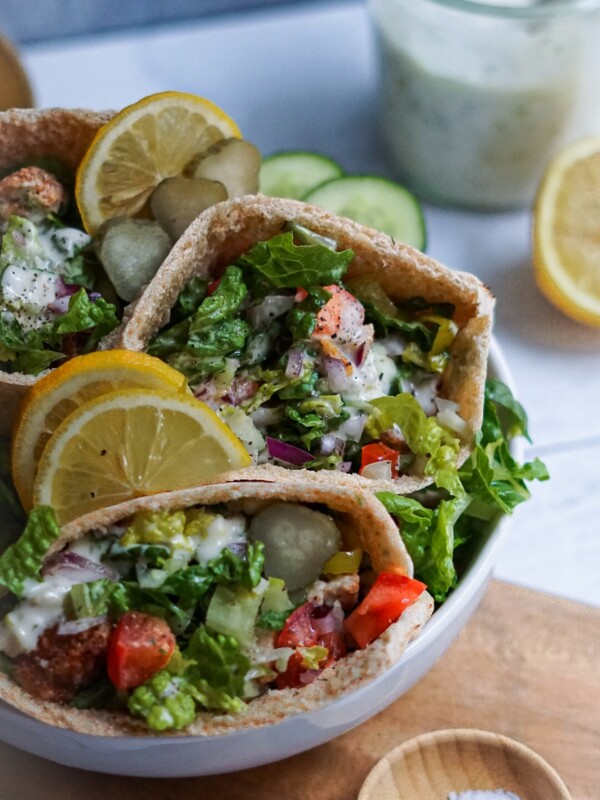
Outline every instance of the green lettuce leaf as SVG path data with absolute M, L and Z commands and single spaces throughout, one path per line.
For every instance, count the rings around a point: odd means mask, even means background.
M 240 711 L 246 706 L 241 698 L 244 692 L 245 677 L 250 667 L 250 661 L 242 652 L 239 642 L 233 637 L 220 634 L 211 634 L 204 626 L 200 626 L 191 637 L 187 648 L 183 653 L 184 658 L 196 662 L 185 669 L 184 676 L 196 690 L 196 697 L 204 707 L 232 711 Z
M 182 313 L 191 309 L 193 305 L 197 306 L 192 315 L 161 331 L 148 348 L 150 354 L 166 359 L 169 364 L 185 374 L 190 382 L 197 382 L 207 376 L 224 371 L 227 356 L 240 356 L 251 332 L 249 324 L 238 316 L 239 308 L 248 291 L 239 268 L 232 266 L 227 268 L 215 291 L 197 304 L 205 289 L 205 284 L 188 284 L 178 301 Z
M 245 254 L 238 259 L 237 264 L 244 269 L 252 281 L 255 294 L 266 294 L 275 289 L 287 288 L 291 289 L 323 286 L 340 282 L 354 256 L 351 250 L 338 252 L 322 245 L 295 245 L 293 232 L 287 232 L 278 235 L 267 241 L 257 243 Z
M 293 608 L 285 610 L 276 610 L 272 609 L 262 612 L 258 617 L 256 624 L 257 627 L 269 630 L 276 631 L 282 630 L 288 617 L 289 617 L 293 609 Z
M 486 384 L 483 426 L 472 454 L 457 473 L 463 489 L 454 498 L 446 499 L 442 496 L 436 509 L 423 506 L 416 498 L 401 497 L 392 493 L 380 493 L 376 496 L 399 522 L 401 535 L 414 564 L 416 576 L 425 582 L 437 601 L 441 603 L 457 582 L 456 561 L 456 548 L 485 534 L 487 522 L 502 514 L 511 514 L 517 505 L 531 497 L 526 482 L 534 480 L 546 480 L 549 476 L 545 466 L 538 458 L 521 465 L 510 454 L 509 441 L 515 433 L 527 434 L 526 417 L 520 405 L 515 403 L 509 389 L 495 380 Z M 506 409 L 512 410 L 504 426 L 501 421 L 499 413 Z
M 486 381 L 486 397 L 496 408 L 497 412 L 503 413 L 506 425 L 506 434 L 508 438 L 512 438 L 521 435 L 531 442 L 528 430 L 528 419 L 526 411 L 523 407 L 513 396 L 511 391 L 505 384 L 498 380 L 494 379 L 490 379 Z
M 118 618 L 125 610 L 130 610 L 130 606 L 125 585 L 119 582 L 111 581 L 107 579 L 100 579 L 86 583 L 72 585 L 65 601 L 65 607 L 69 616 L 77 619 L 100 616 L 109 613 Z
M 24 332 L 16 319 L 5 321 L 0 315 L 0 363 L 5 363 L 5 371 L 20 372 L 27 374 L 36 375 L 48 368 L 54 361 L 64 358 L 64 354 L 58 351 L 45 348 L 45 342 L 53 338 L 52 325 L 46 325 L 41 328 Z
M 209 283 L 207 279 L 198 276 L 194 276 L 187 282 L 182 290 L 179 294 L 175 305 L 171 312 L 171 321 L 176 322 L 182 319 L 186 319 L 194 314 L 206 297 Z
M 35 508 L 30 512 L 25 529 L 18 541 L 8 547 L 0 557 L 0 584 L 9 589 L 13 594 L 20 596 L 24 587 L 24 583 L 27 578 L 34 578 L 40 580 L 40 569 L 51 545 L 57 540 L 61 533 L 54 511 L 48 506 L 40 506 Z
M 70 298 L 68 310 L 54 321 L 53 326 L 54 337 L 91 330 L 91 334 L 86 342 L 82 352 L 86 353 L 94 350 L 100 340 L 114 329 L 118 324 L 117 309 L 113 304 L 107 303 L 101 296 L 92 302 L 86 290 L 83 286 Z
M 198 334 L 208 330 L 213 326 L 230 318 L 236 313 L 247 294 L 247 288 L 240 269 L 234 266 L 230 266 L 225 271 L 216 289 L 213 294 L 205 298 L 190 319 L 190 338 L 199 341 Z
M 292 307 L 286 316 L 286 324 L 292 335 L 294 341 L 300 341 L 309 339 L 312 335 L 316 326 L 317 315 L 320 310 L 331 298 L 332 294 L 325 289 L 318 286 L 310 286 L 305 288 L 309 295 L 303 300 Z
M 205 565 L 198 564 L 178 570 L 171 574 L 160 588 L 160 592 L 192 600 L 201 600 L 215 585 L 232 586 L 239 586 L 248 590 L 253 589 L 261 580 L 264 561 L 264 544 L 260 542 L 248 544 L 245 558 L 241 558 L 225 547 L 218 558 L 212 560 Z
M 469 499 L 464 495 L 459 498 L 441 501 L 436 509 L 428 509 L 415 499 L 384 492 L 376 495 L 388 511 L 399 520 L 401 535 L 414 565 L 415 575 L 427 585 L 430 592 L 438 602 L 442 602 L 450 590 L 456 585 L 457 577 L 454 561 L 455 540 L 454 535 L 454 525 L 469 503 Z
M 402 393 L 396 396 L 377 398 L 368 402 L 374 409 L 374 413 L 369 416 L 366 427 L 367 434 L 373 439 L 379 439 L 384 432 L 396 426 L 400 429 L 408 446 L 414 454 L 427 456 L 428 460 L 424 471 L 426 475 L 431 477 L 438 488 L 443 488 L 455 496 L 463 492 L 457 469 L 457 457 L 460 447 L 460 442 L 451 432 L 441 426 L 434 417 L 427 417 L 416 399 L 408 393 Z

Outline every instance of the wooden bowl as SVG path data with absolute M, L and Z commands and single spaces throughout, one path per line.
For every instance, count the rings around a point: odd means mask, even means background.
M 34 102 L 32 90 L 25 70 L 14 47 L 4 38 L 0 36 L 0 110 L 5 110 L 11 108 L 28 108 L 33 106 Z
M 514 793 L 522 800 L 572 800 L 571 795 L 559 775 L 544 759 L 521 743 L 494 733 L 468 729 L 453 729 L 426 733 L 410 740 L 393 750 L 377 763 L 368 776 L 361 789 L 358 800 L 447 800 L 449 793 L 470 790 L 503 790 Z

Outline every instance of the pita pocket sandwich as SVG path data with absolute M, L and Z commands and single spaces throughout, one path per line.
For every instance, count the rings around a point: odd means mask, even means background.
M 484 387 L 494 299 L 484 285 L 472 275 L 449 270 L 426 255 L 387 236 L 308 204 L 258 195 L 220 203 L 200 215 L 185 232 L 137 302 L 129 308 L 111 345 L 158 356 L 185 374 L 196 396 L 214 408 L 246 445 L 260 469 L 335 470 L 368 489 L 409 493 L 433 482 L 452 492 L 456 489 L 457 470 L 471 450 L 482 420 Z
M 8 434 L 22 396 L 38 377 L 67 355 L 94 349 L 99 339 L 118 324 L 115 306 L 105 300 L 103 287 L 93 285 L 85 254 L 90 239 L 72 213 L 71 199 L 76 168 L 96 133 L 112 116 L 111 112 L 57 109 L 42 110 L 16 109 L 0 113 L 0 233 L 2 238 L 0 272 L 0 434 Z
M 0 557 L 0 581 L 19 597 L 0 623 L 0 698 L 43 722 L 88 734 L 118 736 L 182 730 L 187 735 L 215 735 L 274 723 L 292 715 L 318 708 L 363 685 L 396 663 L 432 613 L 433 601 L 422 583 L 412 579 L 412 564 L 391 517 L 373 497 L 356 487 L 340 486 L 332 476 L 287 474 L 277 481 L 234 481 L 146 497 L 85 516 L 59 530 L 48 507 L 35 509 L 21 540 Z

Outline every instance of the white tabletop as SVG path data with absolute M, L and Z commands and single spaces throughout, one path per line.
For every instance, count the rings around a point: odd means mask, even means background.
M 313 149 L 335 157 L 348 171 L 389 173 L 376 134 L 376 72 L 372 34 L 363 3 L 346 2 L 240 14 L 157 29 L 27 47 L 22 53 L 34 85 L 38 105 L 117 109 L 150 93 L 170 89 L 202 94 L 222 106 L 239 124 L 245 136 L 265 153 L 288 149 Z M 513 373 L 519 397 L 529 412 L 533 445 L 526 448 L 527 458 L 539 454 L 550 468 L 551 481 L 533 486 L 533 500 L 516 510 L 496 566 L 496 577 L 600 607 L 600 438 L 600 333 L 570 321 L 546 302 L 535 287 L 530 264 L 530 217 L 527 212 L 489 215 L 426 208 L 430 254 L 451 267 L 472 271 L 488 284 L 498 299 L 495 332 Z

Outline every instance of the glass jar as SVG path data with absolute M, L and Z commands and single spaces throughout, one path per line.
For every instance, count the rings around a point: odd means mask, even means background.
M 524 206 L 531 202 L 545 165 L 562 145 L 582 136 L 600 133 L 600 0 L 465 0 L 368 0 L 377 35 L 380 64 L 380 97 L 383 137 L 398 178 L 424 199 L 443 204 L 492 209 Z

